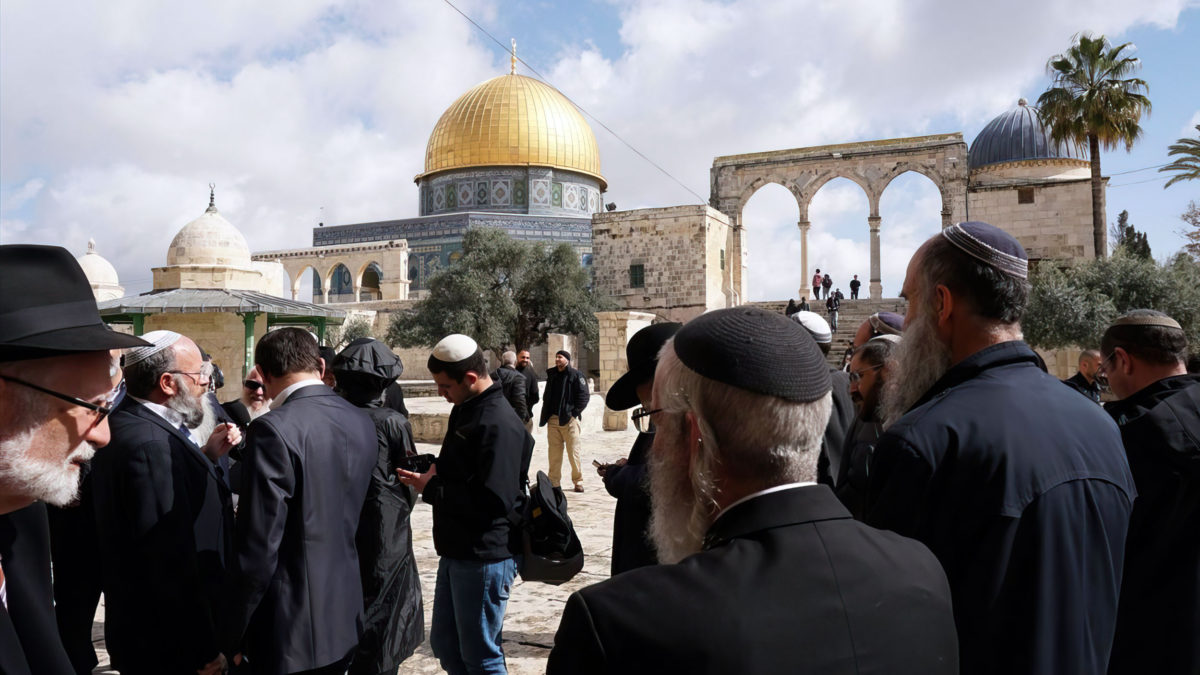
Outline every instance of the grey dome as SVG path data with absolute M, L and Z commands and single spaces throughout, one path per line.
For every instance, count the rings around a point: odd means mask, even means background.
M 1067 158 L 1087 161 L 1079 147 L 1072 143 L 1055 144 L 1051 139 L 1049 132 L 1040 122 L 1036 109 L 1027 105 L 1025 99 L 1020 99 L 1016 107 L 996 117 L 985 126 L 970 145 L 968 157 L 968 167 L 973 170 L 988 165 L 1026 160 Z

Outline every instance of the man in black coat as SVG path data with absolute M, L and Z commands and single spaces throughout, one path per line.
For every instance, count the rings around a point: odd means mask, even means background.
M 256 346 L 255 357 L 272 410 L 251 424 L 242 462 L 245 469 L 237 523 L 237 573 L 227 596 L 229 613 L 226 623 L 230 643 L 242 645 L 253 672 L 280 675 L 287 673 L 343 673 L 361 636 L 363 599 L 359 562 L 354 539 L 378 450 L 375 427 L 368 415 L 346 401 L 321 382 L 322 363 L 312 334 L 298 328 L 284 328 L 269 332 Z
M 842 470 L 843 449 L 847 435 L 853 421 L 855 412 L 854 405 L 850 395 L 850 384 L 848 374 L 840 369 L 829 367 L 833 408 L 824 432 L 819 456 L 817 462 L 816 482 L 827 485 L 831 488 L 835 487 L 836 479 Z M 823 355 L 827 357 L 831 348 L 832 334 L 829 324 L 815 312 L 801 311 L 790 317 L 806 330 L 817 344 Z
M 1021 340 L 1020 319 L 1028 300 L 1027 257 L 1019 242 L 1009 234 L 987 223 L 970 222 L 953 225 L 927 241 L 911 259 L 902 291 L 909 302 L 904 337 L 896 356 L 898 367 L 885 390 L 885 423 L 893 421 L 876 446 L 866 496 L 866 523 L 922 540 L 938 556 L 951 583 L 963 673 L 1103 673 L 1111 649 L 1128 522 L 1136 493 L 1115 423 L 1087 399 L 1065 391 L 1061 383 L 1038 367 L 1038 356 Z
M 1135 310 L 1120 318 L 1107 330 L 1101 342 L 1104 366 L 1112 391 L 1121 399 L 1105 406 L 1119 426 L 1138 494 L 1130 525 L 1114 643 L 1108 673 L 1200 673 L 1200 505 L 1200 375 L 1186 374 L 1187 340 L 1177 321 L 1153 310 Z
M 1088 349 L 1081 352 L 1078 361 L 1078 368 L 1077 373 L 1063 382 L 1080 393 L 1086 396 L 1099 405 L 1101 397 L 1101 386 L 1097 378 L 1101 360 L 1099 351 L 1092 349 Z
M 503 395 L 523 422 L 530 418 L 526 400 L 528 385 L 528 380 L 515 369 L 516 359 L 516 352 L 506 351 L 501 356 L 502 365 L 491 373 L 491 378 L 501 384 Z
M 124 393 L 116 349 L 147 345 L 143 339 L 110 331 L 100 319 L 88 281 L 74 256 L 60 246 L 0 245 L 0 322 L 0 673 L 7 675 L 64 675 L 74 672 L 59 635 L 51 587 L 50 542 L 45 505 L 68 506 L 77 499 L 83 466 L 110 438 L 108 415 Z M 91 645 L 72 645 L 72 652 L 84 653 Z
M 510 546 L 510 517 L 525 484 L 534 441 L 503 397 L 500 384 L 492 381 L 477 343 L 465 335 L 453 334 L 438 342 L 427 364 L 441 395 L 453 405 L 442 448 L 434 466 L 424 474 L 397 469 L 401 481 L 414 487 L 433 508 L 433 540 L 439 559 L 429 640 L 433 652 L 444 670 L 453 674 L 506 672 L 501 636 L 506 606 L 517 569 Z
M 869 473 L 870 460 L 883 429 L 880 413 L 880 396 L 890 374 L 888 363 L 893 351 L 900 341 L 898 336 L 887 335 L 873 338 L 854 351 L 849 366 L 850 391 L 857 413 L 847 433 L 834 488 L 836 496 L 856 518 L 862 519 L 864 515 L 864 501 Z
M 555 357 L 556 366 L 547 370 L 547 378 L 539 426 L 546 426 L 549 463 L 548 476 L 555 487 L 560 485 L 564 446 L 569 460 L 574 492 L 584 492 L 579 443 L 581 431 L 580 416 L 589 403 L 588 386 L 582 373 L 570 366 L 571 356 L 567 350 L 558 350 Z
M 527 416 L 524 421 L 526 430 L 532 433 L 533 429 L 533 408 L 539 401 L 539 381 L 536 369 L 533 368 L 529 351 L 522 349 L 518 353 L 517 371 L 526 378 L 526 398 Z
M 192 673 L 202 669 L 217 673 L 227 662 L 217 629 L 225 615 L 220 599 L 232 561 L 233 519 L 231 494 L 215 461 L 241 439 L 236 425 L 219 425 L 203 448 L 197 444 L 191 432 L 204 420 L 203 400 L 211 374 L 211 364 L 204 363 L 194 341 L 171 331 L 154 331 L 143 336 L 153 345 L 129 351 L 125 357 L 125 377 L 129 394 L 111 417 L 112 443 L 94 459 L 91 477 L 105 601 L 105 638 L 113 666 L 123 673 Z
M 855 522 L 826 486 L 812 483 L 817 450 L 831 403 L 828 365 L 809 335 L 786 317 L 754 308 L 733 308 L 707 313 L 686 324 L 664 348 L 655 375 L 652 404 L 656 432 L 649 466 L 653 507 L 652 535 L 662 564 L 634 569 L 572 594 L 567 602 L 548 662 L 547 673 L 785 673 L 956 673 L 957 661 L 949 588 L 935 557 L 920 543 Z

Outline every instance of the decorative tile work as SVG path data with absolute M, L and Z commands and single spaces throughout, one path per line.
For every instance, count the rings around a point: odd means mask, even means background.
M 489 202 L 489 183 L 486 181 L 480 181 L 476 183 L 475 200 L 475 204 L 481 206 L 487 205 Z
M 526 180 L 517 180 L 513 187 L 513 202 L 515 205 L 522 206 L 526 204 Z
M 551 205 L 555 207 L 562 207 L 563 189 L 563 184 L 559 182 L 553 182 L 551 189 Z
M 433 210 L 441 210 L 445 207 L 447 199 L 448 190 L 432 190 L 433 204 Z
M 563 199 L 565 208 L 572 209 L 577 209 L 579 205 L 579 198 L 577 186 L 568 184 L 569 185 L 565 185 Z
M 551 205 L 551 190 L 549 180 L 531 180 L 532 205 Z
M 588 192 L 588 202 L 587 211 L 590 213 L 595 213 L 598 211 L 599 201 L 599 197 L 597 192 L 589 189 Z
M 457 193 L 456 186 L 452 185 L 448 185 L 446 188 L 446 207 L 452 209 L 457 207 Z
M 474 204 L 474 193 L 473 195 L 474 186 L 473 182 L 464 182 L 458 184 L 458 204 L 461 206 L 470 206 Z
M 511 202 L 512 194 L 511 181 L 507 180 L 493 180 L 491 183 L 491 204 L 498 206 L 508 206 Z

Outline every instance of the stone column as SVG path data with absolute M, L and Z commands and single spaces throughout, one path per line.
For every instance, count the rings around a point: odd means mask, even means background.
M 881 219 L 878 215 L 868 217 L 868 221 L 870 233 L 870 282 L 869 289 L 870 299 L 877 300 L 882 298 L 880 251 L 880 241 L 879 234 Z
M 625 348 L 630 338 L 638 331 L 650 325 L 656 315 L 648 313 L 625 311 L 596 312 L 599 326 L 598 356 L 600 376 L 596 383 L 596 393 L 606 393 L 615 381 L 628 370 Z M 615 431 L 627 429 L 629 420 L 628 411 L 614 411 L 605 407 L 602 423 L 603 430 Z
M 810 226 L 810 221 L 804 219 L 797 222 L 801 235 L 801 285 L 799 289 L 801 298 L 807 298 L 810 288 L 809 268 L 808 263 L 808 244 L 807 239 Z

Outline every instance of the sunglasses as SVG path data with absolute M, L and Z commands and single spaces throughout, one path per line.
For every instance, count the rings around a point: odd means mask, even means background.
M 257 391 L 263 389 L 264 387 L 263 383 L 255 381 L 249 380 L 245 380 L 243 384 L 244 387 L 253 391 Z
M 99 423 L 112 413 L 115 408 L 122 400 L 126 392 L 126 383 L 123 378 L 118 385 L 105 396 L 102 404 L 96 404 L 43 387 L 17 378 L 0 375 L 0 379 L 27 387 L 34 390 L 57 398 L 92 411 L 95 415 L 93 426 Z

